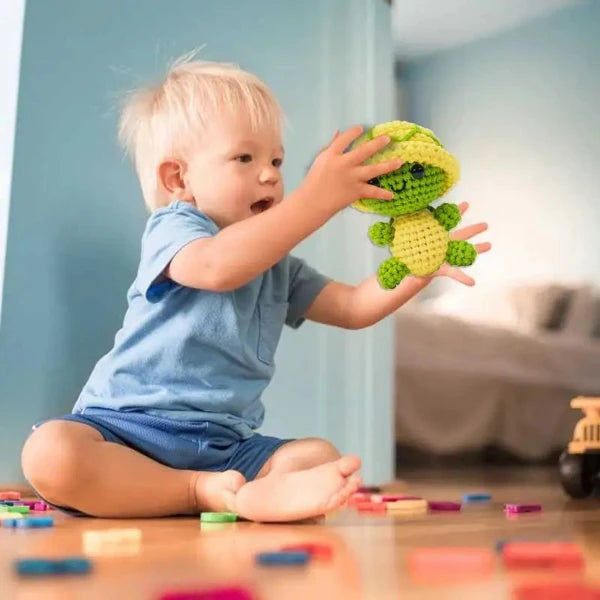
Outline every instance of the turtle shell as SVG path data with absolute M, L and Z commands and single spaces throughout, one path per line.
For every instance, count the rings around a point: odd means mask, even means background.
M 405 264 L 410 270 L 411 274 L 418 276 L 426 276 L 436 272 L 445 261 L 448 247 L 449 237 L 448 231 L 435 219 L 431 211 L 427 209 L 409 214 L 395 217 L 393 222 L 395 233 L 390 249 L 391 254 Z

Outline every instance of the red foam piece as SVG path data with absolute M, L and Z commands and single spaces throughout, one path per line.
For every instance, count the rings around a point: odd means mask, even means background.
M 361 493 L 355 493 L 348 499 L 347 504 L 349 506 L 356 506 L 357 503 L 362 502 L 366 502 L 370 501 L 371 497 L 371 494 Z
M 545 582 L 541 583 L 534 583 L 522 584 L 513 589 L 512 600 L 600 600 L 600 587 L 592 586 L 579 582 L 570 583 L 566 582 L 552 583 Z
M 327 560 L 331 559 L 333 556 L 333 548 L 327 544 L 317 543 L 298 543 L 300 544 L 287 545 L 281 548 L 282 551 L 299 551 L 308 552 L 313 558 Z
M 357 492 L 360 493 L 370 494 L 371 493 L 377 493 L 381 492 L 381 488 L 378 486 L 363 486 L 358 488 Z
M 355 502 L 355 507 L 362 512 L 386 512 L 386 507 L 384 503 L 380 502 L 363 501 Z
M 540 568 L 570 568 L 579 569 L 584 567 L 584 557 L 581 549 L 578 545 L 571 542 L 509 542 L 502 548 L 502 555 L 504 563 L 507 567 Z
M 5 492 L 0 492 L 0 500 L 20 500 L 21 498 L 21 493 L 16 491 L 7 491 Z
M 423 548 L 412 550 L 408 555 L 408 565 L 410 570 L 414 572 L 422 572 L 437 573 L 441 571 L 479 573 L 491 571 L 494 565 L 494 554 L 490 549 L 475 547 L 444 547 L 440 548 Z

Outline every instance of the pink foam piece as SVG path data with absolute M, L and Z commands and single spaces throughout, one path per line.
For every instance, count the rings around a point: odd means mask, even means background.
M 33 509 L 33 510 L 38 511 L 46 511 L 50 509 L 50 507 L 45 502 L 41 501 L 34 502 Z
M 439 511 L 460 511 L 462 507 L 461 503 L 454 502 L 450 501 L 429 501 L 428 506 L 430 510 Z
M 227 588 L 218 588 L 206 590 L 187 590 L 167 592 L 160 596 L 160 600 L 254 600 L 254 596 L 246 589 L 239 587 L 229 587 Z
M 514 514 L 517 513 L 538 512 L 542 510 L 542 506 L 539 504 L 504 504 L 504 510 L 508 513 Z

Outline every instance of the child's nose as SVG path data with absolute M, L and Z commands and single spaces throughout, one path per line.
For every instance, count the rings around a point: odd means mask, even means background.
M 266 167 L 261 171 L 260 178 L 261 183 L 277 183 L 280 175 L 278 170 L 276 167 L 270 166 L 271 167 Z

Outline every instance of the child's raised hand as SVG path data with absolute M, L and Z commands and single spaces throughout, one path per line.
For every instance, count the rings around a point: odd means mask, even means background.
M 304 181 L 303 185 L 309 192 L 310 197 L 321 203 L 325 203 L 332 215 L 361 198 L 370 198 L 390 201 L 394 197 L 392 193 L 377 186 L 370 185 L 368 181 L 386 173 L 396 170 L 404 163 L 400 158 L 364 166 L 364 161 L 383 149 L 390 141 L 389 136 L 379 136 L 347 152 L 343 151 L 362 134 L 362 127 L 355 126 L 340 134 L 336 133 L 330 142 L 318 155 Z
M 445 276 L 465 285 L 470 286 L 475 285 L 475 280 L 460 269 L 453 267 L 447 263 L 444 263 L 437 272 L 430 277 Z M 455 230 L 450 233 L 450 238 L 454 240 L 467 240 L 488 229 L 488 224 L 484 222 L 474 224 Z M 491 244 L 487 242 L 473 244 L 478 254 L 488 252 L 491 248 Z M 469 206 L 465 201 L 458 205 L 461 216 L 466 212 Z

